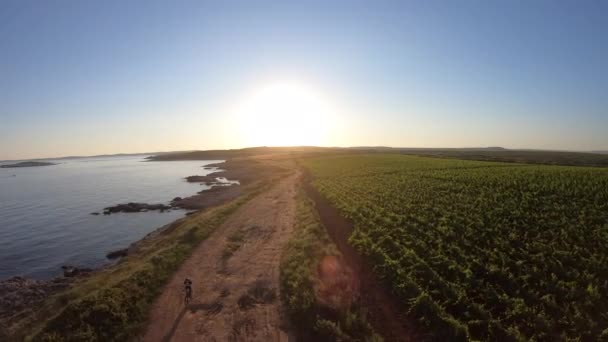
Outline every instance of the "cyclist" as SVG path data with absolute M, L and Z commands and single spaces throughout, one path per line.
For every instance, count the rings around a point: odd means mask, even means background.
M 192 281 L 188 278 L 187 277 L 184 281 L 185 300 L 185 304 L 187 305 L 188 304 L 192 297 Z

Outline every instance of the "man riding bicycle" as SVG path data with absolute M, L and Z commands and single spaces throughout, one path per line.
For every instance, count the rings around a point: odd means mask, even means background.
M 184 286 L 185 296 L 184 300 L 186 305 L 188 304 L 192 297 L 192 281 L 188 278 L 187 277 L 184 281 Z

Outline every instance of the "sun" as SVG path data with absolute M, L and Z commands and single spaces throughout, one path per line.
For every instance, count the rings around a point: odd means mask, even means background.
M 241 100 L 237 107 L 237 118 L 240 128 L 241 138 L 246 146 L 288 146 L 323 145 L 332 124 L 332 111 L 328 102 L 321 93 L 313 87 L 298 83 L 288 82 L 280 82 L 257 87 Z

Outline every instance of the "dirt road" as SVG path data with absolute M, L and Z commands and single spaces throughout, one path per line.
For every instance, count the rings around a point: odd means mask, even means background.
M 172 278 L 153 306 L 143 341 L 286 341 L 290 339 L 285 327 L 284 317 L 281 313 L 279 293 L 279 263 L 282 250 L 289 239 L 294 225 L 296 185 L 300 173 L 295 173 L 282 180 L 272 188 L 257 196 L 237 210 L 232 216 L 198 247 Z M 193 280 L 193 297 L 188 307 L 184 304 L 183 281 L 187 277 Z

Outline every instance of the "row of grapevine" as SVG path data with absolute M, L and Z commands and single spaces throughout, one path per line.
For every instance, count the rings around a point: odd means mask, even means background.
M 574 339 L 593 340 L 608 336 L 608 169 L 527 165 L 440 159 L 393 155 L 323 157 L 304 161 L 314 176 L 314 186 L 356 224 L 350 242 L 364 255 L 368 257 L 411 313 L 438 339 L 521 340 L 559 340 Z

